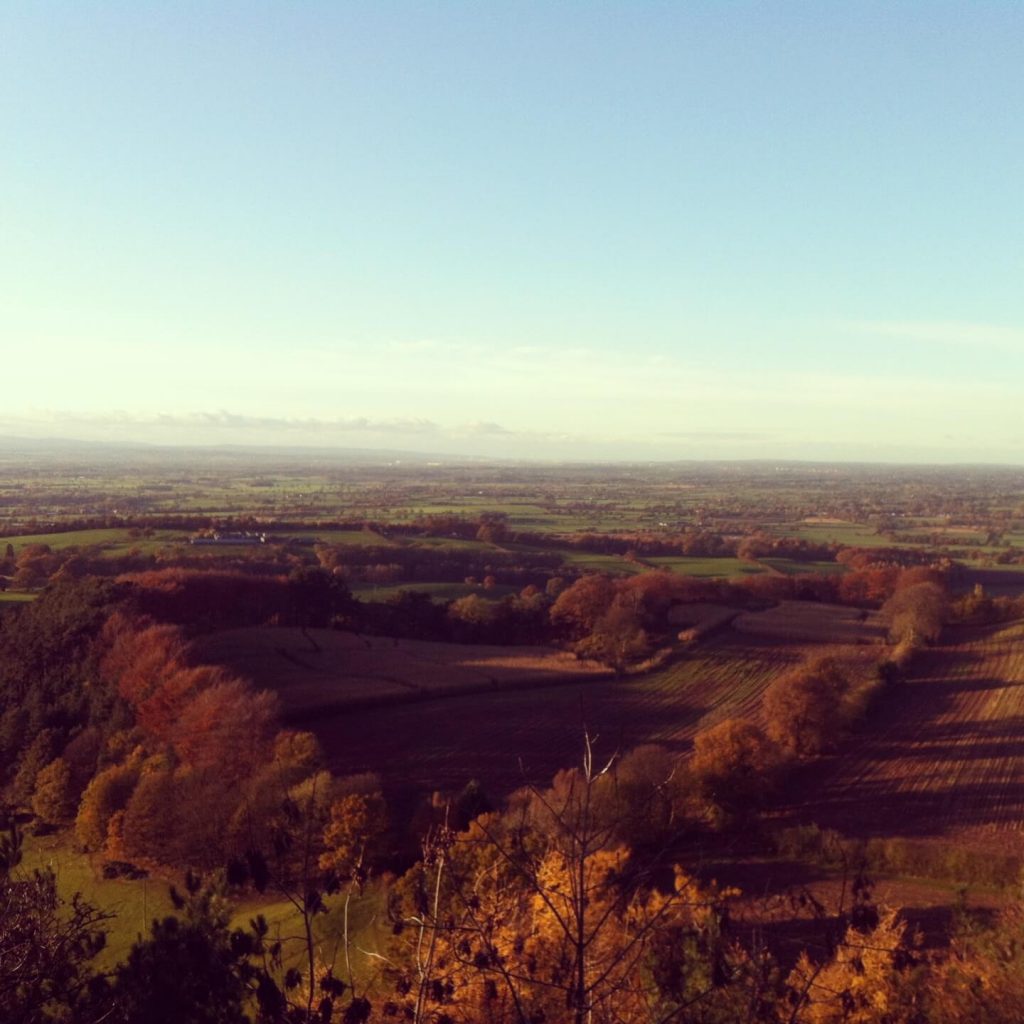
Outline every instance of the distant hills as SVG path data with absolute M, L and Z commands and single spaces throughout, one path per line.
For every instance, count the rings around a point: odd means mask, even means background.
M 21 462 L 27 460 L 44 464 L 103 465 L 128 459 L 134 467 L 191 467 L 246 462 L 266 466 L 297 463 L 307 466 L 416 466 L 549 468 L 562 466 L 606 472 L 610 467 L 658 472 L 692 469 L 701 473 L 731 475 L 750 473 L 760 476 L 782 472 L 797 475 L 832 473 L 846 475 L 867 474 L 887 476 L 903 474 L 907 469 L 926 476 L 954 473 L 1022 473 L 1022 466 L 1006 463 L 950 463 L 777 459 L 599 459 L 531 458 L 393 449 L 302 445 L 248 445 L 244 444 L 170 445 L 147 442 L 85 440 L 60 437 L 46 438 L 0 435 L 0 462 Z
M 0 437 L 0 458 L 24 456 L 49 461 L 79 461 L 103 463 L 130 457 L 134 463 L 171 464 L 183 461 L 205 464 L 228 460 L 234 462 L 243 459 L 264 462 L 280 462 L 283 458 L 300 460 L 305 463 L 381 465 L 399 462 L 418 464 L 438 462 L 466 464 L 509 462 L 501 458 L 485 459 L 447 453 L 428 453 L 404 450 L 337 447 L 222 444 L 206 446 L 200 445 L 164 445 L 142 442 L 102 442 L 63 438 L 30 438 L 6 435 Z

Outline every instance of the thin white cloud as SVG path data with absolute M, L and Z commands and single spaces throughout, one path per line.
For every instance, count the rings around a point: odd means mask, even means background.
M 771 439 L 772 435 L 768 433 L 716 431 L 661 431 L 655 436 L 666 439 L 690 442 L 736 442 L 740 443 L 753 442 L 763 442 Z
M 223 440 L 229 437 L 260 437 L 268 435 L 286 435 L 284 443 L 289 443 L 301 435 L 315 435 L 322 441 L 345 435 L 350 442 L 353 436 L 411 438 L 429 438 L 441 441 L 471 439 L 541 443 L 553 441 L 568 443 L 590 443 L 598 439 L 559 432 L 511 429 L 497 422 L 485 421 L 442 425 L 432 420 L 415 418 L 376 419 L 364 416 L 331 418 L 254 416 L 225 410 L 173 413 L 140 414 L 122 410 L 103 412 L 64 411 L 48 409 L 17 415 L 0 415 L 0 430 L 16 433 L 26 429 L 36 433 L 42 430 L 56 436 L 62 431 L 77 434 L 84 430 L 121 433 L 142 432 L 166 435 L 169 441 L 182 441 L 182 435 L 203 436 L 208 440 Z
M 373 419 L 365 417 L 316 418 L 257 416 L 241 414 L 222 410 L 204 412 L 140 414 L 121 410 L 106 412 L 84 412 L 53 410 L 41 410 L 22 415 L 1 417 L 0 424 L 11 427 L 20 424 L 61 427 L 130 428 L 167 428 L 180 430 L 209 429 L 238 430 L 266 430 L 296 432 L 325 431 L 348 433 L 398 434 L 437 434 L 441 430 L 436 423 L 427 419 Z
M 1024 329 L 992 324 L 957 321 L 856 321 L 849 325 L 855 331 L 892 340 L 921 344 L 985 349 L 1024 354 Z

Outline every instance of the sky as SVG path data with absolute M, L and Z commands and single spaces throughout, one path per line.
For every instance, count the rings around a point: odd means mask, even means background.
M 1024 4 L 1013 2 L 525 2 L 188 2 L 0 2 L 0 435 L 182 444 L 322 445 L 536 459 L 782 459 L 1024 463 Z

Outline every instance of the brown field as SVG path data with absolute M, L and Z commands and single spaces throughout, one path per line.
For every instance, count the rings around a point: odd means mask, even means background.
M 951 631 L 945 645 L 924 655 L 910 680 L 892 689 L 859 735 L 850 738 L 833 758 L 813 766 L 792 790 L 792 802 L 787 812 L 792 821 L 813 821 L 855 836 L 954 838 L 960 843 L 984 845 L 1002 853 L 1024 853 L 1024 623 L 996 628 Z
M 702 636 L 734 620 L 738 613 L 736 609 L 723 605 L 699 602 L 678 605 L 670 609 L 668 615 L 668 623 L 675 628 L 692 630 L 697 637 Z
M 784 600 L 768 610 L 755 612 L 747 612 L 735 618 L 732 627 L 743 633 L 798 642 L 838 644 L 881 644 L 886 641 L 887 629 L 879 613 L 843 606 L 806 601 Z
M 687 751 L 697 730 L 731 715 L 758 716 L 762 691 L 774 677 L 794 664 L 804 652 L 789 645 L 758 642 L 726 633 L 651 674 L 618 679 L 603 677 L 531 689 L 517 688 L 470 692 L 441 699 L 355 709 L 333 715 L 307 718 L 304 725 L 318 733 L 333 771 L 344 774 L 375 770 L 396 788 L 423 790 L 460 787 L 473 777 L 479 779 L 492 794 L 502 794 L 525 782 L 546 783 L 556 771 L 579 761 L 584 726 L 597 738 L 597 751 L 607 754 L 655 741 L 680 754 Z
M 778 675 L 818 649 L 818 644 L 796 643 L 724 629 L 691 650 L 677 652 L 669 664 L 649 673 L 617 679 L 600 667 L 551 648 L 469 646 L 362 636 L 327 630 L 256 628 L 223 632 L 206 637 L 196 649 L 200 659 L 224 664 L 281 695 L 288 721 L 318 733 L 333 771 L 344 774 L 375 770 L 396 788 L 425 790 L 456 787 L 478 777 L 492 793 L 504 793 L 525 781 L 539 783 L 578 760 L 584 726 L 598 738 L 599 750 L 609 753 L 655 742 L 679 754 L 688 751 L 696 732 L 729 716 L 760 718 L 763 689 Z M 874 654 L 862 645 L 835 649 L 847 658 L 868 659 Z M 714 608 L 703 608 L 699 619 L 713 618 Z
M 226 665 L 261 687 L 279 692 L 286 716 L 293 718 L 324 711 L 448 695 L 454 692 L 530 685 L 607 676 L 610 671 L 595 662 L 578 660 L 572 654 L 551 647 L 531 646 L 510 647 L 437 643 L 362 635 L 326 629 L 256 627 L 219 632 L 203 638 L 195 647 L 195 657 L 200 661 Z
M 655 742 L 684 754 L 698 731 L 728 716 L 760 717 L 761 695 L 771 680 L 819 647 L 793 638 L 725 629 L 655 672 L 618 679 L 553 649 L 479 647 L 363 637 L 338 632 L 265 629 L 229 631 L 205 639 L 198 652 L 204 659 L 223 662 L 280 693 L 291 720 L 317 732 L 335 772 L 378 771 L 391 786 L 409 791 L 459 787 L 475 776 L 495 795 L 526 781 L 541 782 L 578 759 L 584 725 L 606 753 Z M 1024 854 L 1024 622 L 999 628 L 951 630 L 946 644 L 922 655 L 910 679 L 889 688 L 868 720 L 834 754 L 815 761 L 792 779 L 777 820 L 783 825 L 813 823 L 861 838 L 955 839 L 958 844 Z M 857 630 L 880 629 L 870 619 L 849 624 L 856 639 L 838 652 L 869 663 L 878 652 Z M 818 640 L 832 642 L 844 620 L 822 605 L 809 605 L 826 616 Z

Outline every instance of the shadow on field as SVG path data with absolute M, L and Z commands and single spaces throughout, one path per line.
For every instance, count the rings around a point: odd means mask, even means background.
M 1015 712 L 1024 706 L 1024 682 L 1002 680 L 986 671 L 984 652 L 939 648 L 924 657 L 914 679 L 895 686 L 884 695 L 875 714 L 832 755 L 800 769 L 790 781 L 780 819 L 787 826 L 812 822 L 852 836 L 872 837 L 897 836 L 920 838 L 985 826 L 1016 828 L 1024 819 L 1024 714 Z
M 814 801 L 790 808 L 779 816 L 779 823 L 788 826 L 813 822 L 821 827 L 834 829 L 846 835 L 867 838 L 898 836 L 913 838 L 935 837 L 968 828 L 1004 824 L 1013 828 L 1024 819 L 1024 780 L 1000 784 L 984 781 L 960 784 L 932 785 L 926 790 L 898 789 L 899 780 L 881 779 L 862 779 L 851 785 L 836 784 L 819 794 Z M 829 787 L 829 782 L 823 779 L 822 786 Z
M 492 796 L 501 796 L 524 784 L 547 784 L 557 770 L 579 763 L 585 728 L 594 740 L 596 756 L 601 759 L 646 743 L 657 742 L 674 754 L 689 749 L 689 740 L 667 738 L 696 725 L 707 708 L 680 701 L 669 706 L 647 700 L 627 682 L 605 681 L 566 685 L 535 691 L 513 691 L 455 696 L 443 701 L 360 710 L 358 714 L 342 714 L 312 724 L 329 756 L 331 770 L 339 774 L 358 773 L 371 764 L 391 787 L 423 790 L 460 787 L 472 778 L 478 779 Z

